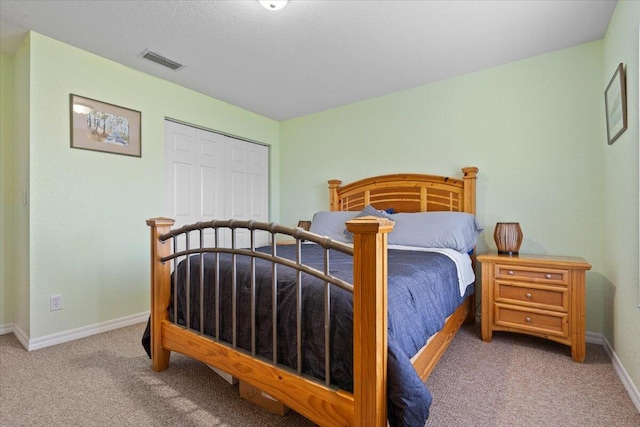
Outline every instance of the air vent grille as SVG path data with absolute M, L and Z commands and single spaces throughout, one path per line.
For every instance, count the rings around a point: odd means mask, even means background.
M 154 52 L 148 50 L 144 50 L 140 56 L 148 60 L 156 63 L 171 69 L 175 71 L 175 70 L 182 69 L 183 65 Z

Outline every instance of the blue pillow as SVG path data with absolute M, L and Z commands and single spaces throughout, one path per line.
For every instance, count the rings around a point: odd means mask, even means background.
M 461 212 L 421 212 L 417 213 L 401 213 L 389 215 L 395 223 L 394 230 L 388 234 L 388 245 L 396 245 L 435 248 L 450 248 L 466 254 L 475 247 L 477 242 L 477 237 L 482 230 L 476 222 L 475 216 Z
M 370 205 L 366 205 L 364 209 L 353 217 L 356 218 L 367 216 L 382 217 L 380 218 L 392 219 L 390 214 L 384 210 L 379 210 Z M 350 242 L 354 241 L 353 240 L 353 233 L 349 232 L 345 227 L 343 230 L 344 237 Z
M 349 211 L 322 211 L 316 213 L 313 217 L 309 231 L 316 234 L 329 237 L 333 240 L 339 241 L 345 243 L 349 243 L 342 232 L 345 228 L 345 222 L 353 218 L 357 215 L 357 212 Z

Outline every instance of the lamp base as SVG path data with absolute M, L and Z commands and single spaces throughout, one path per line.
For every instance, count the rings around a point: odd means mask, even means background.
M 499 253 L 502 254 L 517 255 L 523 239 L 522 231 L 519 223 L 497 223 L 494 232 L 494 239 Z

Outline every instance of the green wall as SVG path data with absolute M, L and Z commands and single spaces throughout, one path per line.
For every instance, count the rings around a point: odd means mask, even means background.
M 11 271 L 14 282 L 14 322 L 16 335 L 24 342 L 29 339 L 30 329 L 30 304 L 31 300 L 29 278 L 29 214 L 28 205 L 23 202 L 29 190 L 29 139 L 31 118 L 30 113 L 30 79 L 31 75 L 30 60 L 30 36 L 27 36 L 14 58 L 14 85 L 12 142 L 13 168 L 13 180 L 14 202 L 12 206 L 13 216 L 12 255 L 6 254 L 13 264 L 4 263 Z
M 30 97 L 29 172 L 30 184 L 29 228 L 30 338 L 33 339 L 146 311 L 149 307 L 149 232 L 145 222 L 147 218 L 164 215 L 164 118 L 169 117 L 271 145 L 272 168 L 271 175 L 271 216 L 277 216 L 278 162 L 279 126 L 277 122 L 110 61 L 38 34 L 30 33 Z M 138 158 L 70 148 L 69 123 L 69 93 L 75 94 L 142 111 L 142 157 Z M 56 294 L 63 295 L 62 311 L 49 311 L 49 297 Z
M 492 238 L 495 222 L 519 221 L 524 232 L 523 253 L 564 254 L 584 257 L 594 266 L 587 278 L 587 331 L 602 332 L 603 252 L 602 208 L 603 186 L 601 150 L 605 135 L 602 90 L 602 40 L 427 85 L 281 123 L 281 222 L 294 225 L 298 219 L 310 219 L 314 212 L 328 208 L 327 179 L 341 179 L 345 182 L 378 174 L 406 172 L 430 173 L 459 177 L 463 166 L 478 166 L 477 217 L 486 230 L 480 235 L 479 252 L 496 248 Z
M 599 87 L 601 93 L 606 88 L 618 64 L 625 63 L 627 85 L 628 129 L 610 146 L 603 144 L 600 148 L 600 155 L 603 160 L 604 176 L 604 192 L 602 202 L 604 209 L 604 263 L 603 271 L 608 284 L 603 302 L 605 314 L 605 334 L 636 387 L 640 389 L 640 335 L 638 329 L 640 325 L 639 293 L 640 279 L 639 220 L 640 216 L 639 185 L 639 84 L 640 3 L 635 1 L 619 1 L 607 31 L 604 41 L 603 75 Z
M 12 142 L 13 126 L 14 75 L 13 71 L 14 61 L 12 56 L 0 55 L 0 325 L 13 324 L 15 301 L 14 297 L 15 285 L 15 278 L 12 266 L 15 262 L 12 249 L 14 240 L 13 235 L 15 207 L 14 176 L 13 146 Z

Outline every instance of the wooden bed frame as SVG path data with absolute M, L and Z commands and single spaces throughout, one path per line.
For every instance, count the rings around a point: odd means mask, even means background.
M 151 230 L 151 350 L 153 369 L 159 372 L 168 368 L 171 351 L 177 351 L 216 367 L 262 390 L 307 418 L 322 426 L 344 426 L 381 427 L 387 425 L 387 403 L 386 386 L 387 364 L 387 234 L 393 229 L 393 222 L 385 219 L 365 217 L 347 221 L 347 229 L 354 234 L 353 256 L 354 260 L 353 295 L 354 300 L 353 327 L 354 352 L 353 369 L 353 393 L 328 387 L 318 382 L 297 375 L 289 369 L 275 365 L 199 333 L 189 330 L 170 321 L 167 309 L 171 294 L 171 274 L 169 262 L 164 262 L 171 254 L 171 246 L 167 242 L 174 221 L 165 217 L 146 220 Z M 358 211 L 370 203 L 378 209 L 393 208 L 395 212 L 455 211 L 475 214 L 475 188 L 477 167 L 462 168 L 464 176 L 460 179 L 429 175 L 411 174 L 386 175 L 366 179 L 341 187 L 338 180 L 329 180 L 330 210 Z M 465 319 L 472 322 L 475 316 L 474 297 L 469 297 L 447 320 L 442 330 L 432 337 L 412 360 L 416 370 L 424 381 L 446 349 Z M 290 236 L 299 240 L 309 234 L 298 228 Z M 198 224 L 189 227 L 196 229 Z

